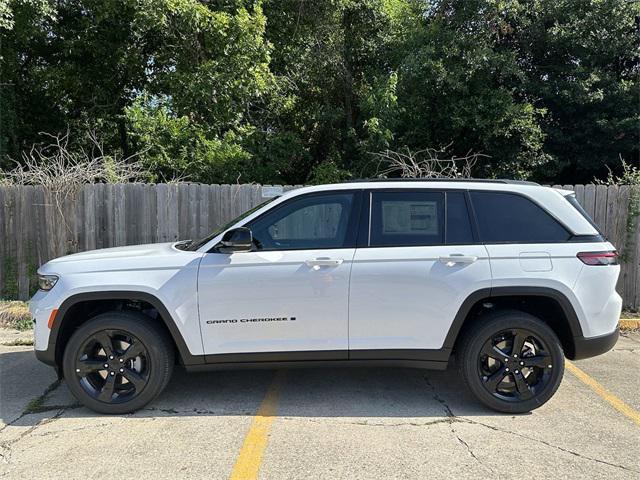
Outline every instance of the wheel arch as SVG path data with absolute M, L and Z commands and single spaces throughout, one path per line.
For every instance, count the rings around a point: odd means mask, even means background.
M 167 331 L 175 344 L 179 361 L 182 365 L 195 365 L 204 363 L 204 356 L 191 354 L 180 331 L 177 327 L 172 316 L 162 301 L 154 295 L 147 292 L 137 291 L 102 291 L 98 292 L 84 292 L 75 294 L 65 299 L 58 309 L 55 321 L 51 329 L 47 352 L 52 364 L 60 367 L 63 352 L 66 343 L 75 329 L 87 320 L 79 321 L 74 321 L 74 315 L 80 307 L 90 305 L 122 304 L 126 301 L 131 302 L 143 302 L 151 306 L 158 314 L 156 319 L 160 322 Z
M 475 291 L 464 300 L 452 324 L 443 344 L 443 348 L 453 352 L 462 333 L 486 312 L 496 308 L 514 308 L 537 316 L 551 327 L 560 339 L 566 356 L 571 359 L 575 358 L 576 350 L 575 339 L 583 336 L 582 329 L 576 312 L 571 302 L 564 293 L 550 287 L 510 286 L 486 288 Z

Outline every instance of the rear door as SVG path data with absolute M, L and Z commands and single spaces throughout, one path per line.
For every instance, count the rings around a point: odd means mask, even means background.
M 375 189 L 368 192 L 364 204 L 368 206 L 365 228 L 361 230 L 352 268 L 349 309 L 349 327 L 350 359 L 398 358 L 431 359 L 433 352 L 442 348 L 449 329 L 463 301 L 474 291 L 491 286 L 491 275 L 487 251 L 483 245 L 477 242 L 469 213 L 467 192 L 459 190 L 442 191 L 429 189 L 415 190 L 404 189 L 392 190 Z

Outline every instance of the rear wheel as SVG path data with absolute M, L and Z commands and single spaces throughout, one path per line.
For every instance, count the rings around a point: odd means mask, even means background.
M 564 356 L 561 343 L 551 328 L 538 318 L 520 311 L 502 311 L 482 317 L 474 327 L 467 331 L 461 342 L 461 367 L 463 378 L 470 389 L 482 403 L 495 410 L 510 413 L 521 413 L 530 411 L 543 405 L 553 396 L 560 384 L 564 369 Z
M 78 400 L 91 409 L 101 413 L 114 414 L 128 413 L 139 409 L 155 398 L 165 387 L 171 375 L 174 362 L 173 346 L 167 334 L 155 324 L 153 320 L 139 313 L 119 311 L 101 314 L 81 325 L 68 342 L 63 357 L 63 370 L 65 379 L 71 391 Z

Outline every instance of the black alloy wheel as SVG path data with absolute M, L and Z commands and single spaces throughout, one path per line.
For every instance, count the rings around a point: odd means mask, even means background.
M 465 330 L 456 349 L 456 354 L 464 381 L 475 396 L 488 407 L 501 412 L 514 413 L 528 412 L 543 405 L 553 396 L 560 384 L 564 370 L 564 354 L 560 340 L 548 324 L 536 317 L 524 312 L 513 310 L 501 310 L 487 313 L 476 319 L 475 323 Z
M 544 341 L 532 332 L 525 329 L 518 328 L 500 332 L 487 340 L 483 346 L 478 359 L 478 374 L 485 389 L 494 396 L 505 401 L 513 401 L 517 402 L 530 399 L 547 387 L 552 376 L 553 360 Z
M 110 414 L 130 413 L 141 408 L 158 396 L 167 385 L 172 373 L 174 364 L 175 346 L 160 319 L 153 319 L 139 312 L 122 310 L 103 313 L 90 319 L 79 326 L 66 344 L 62 360 L 62 369 L 65 380 L 72 394 L 83 404 L 96 412 Z
M 107 403 L 121 403 L 131 400 L 142 392 L 148 383 L 152 366 L 147 350 L 142 342 L 136 337 L 127 332 L 119 330 L 102 330 L 90 336 L 81 347 L 75 363 L 75 373 L 79 379 L 79 383 L 86 393 L 96 400 Z

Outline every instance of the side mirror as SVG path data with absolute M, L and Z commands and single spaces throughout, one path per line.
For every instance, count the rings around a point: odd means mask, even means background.
M 253 241 L 251 229 L 244 227 L 239 227 L 225 232 L 221 241 L 218 245 L 218 250 L 223 253 L 246 252 L 251 251 L 253 247 Z

